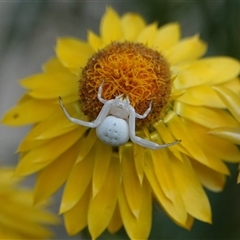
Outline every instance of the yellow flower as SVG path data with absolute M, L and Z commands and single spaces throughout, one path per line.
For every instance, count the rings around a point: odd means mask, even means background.
M 65 227 L 70 235 L 74 235 L 87 226 L 94 240 L 106 229 L 112 233 L 116 232 L 123 225 L 131 239 L 147 239 L 151 228 L 152 198 L 158 202 L 169 217 L 177 224 L 187 229 L 191 228 L 194 218 L 211 224 L 211 207 L 203 187 L 216 192 L 223 190 L 229 170 L 223 161 L 240 163 L 240 154 L 238 148 L 232 142 L 207 134 L 210 130 L 221 127 L 239 127 L 240 125 L 231 114 L 229 105 L 215 92 L 214 87 L 222 87 L 234 93 L 239 100 L 240 85 L 238 77 L 240 69 L 240 65 L 238 61 L 228 57 L 211 57 L 201 58 L 206 52 L 206 44 L 200 40 L 198 35 L 180 40 L 180 29 L 178 23 L 170 23 L 159 28 L 156 23 L 147 25 L 141 16 L 131 13 L 127 13 L 120 17 L 112 8 L 108 8 L 101 21 L 99 36 L 89 30 L 87 42 L 68 37 L 57 39 L 56 56 L 44 65 L 43 72 L 21 80 L 21 85 L 28 90 L 16 106 L 7 112 L 3 119 L 3 123 L 14 126 L 34 124 L 31 130 L 19 146 L 18 151 L 22 155 L 15 174 L 22 176 L 38 172 L 35 190 L 35 202 L 40 202 L 54 193 L 66 182 L 61 202 L 60 213 L 64 214 Z M 102 98 L 109 100 L 121 94 L 128 96 L 131 104 L 139 114 L 143 114 L 152 101 L 152 108 L 148 116 L 142 120 L 137 119 L 137 135 L 159 144 L 172 142 L 176 139 L 182 140 L 181 144 L 158 150 L 153 150 L 142 147 L 130 141 L 118 147 L 113 147 L 103 143 L 97 138 L 95 128 L 91 129 L 70 122 L 63 113 L 57 100 L 60 95 L 70 116 L 86 121 L 95 120 L 102 106 L 97 97 L 98 88 L 104 82 Z M 229 99 L 233 99 L 233 94 L 226 94 Z
M 43 206 L 33 206 L 32 203 L 33 197 L 33 193 L 29 190 L 19 187 L 18 184 L 19 180 L 12 177 L 14 169 L 1 167 L 0 170 L 0 239 L 46 239 L 53 236 L 50 230 L 46 228 L 46 225 L 54 224 L 58 223 L 57 219 L 54 215 L 47 212 L 43 210 Z

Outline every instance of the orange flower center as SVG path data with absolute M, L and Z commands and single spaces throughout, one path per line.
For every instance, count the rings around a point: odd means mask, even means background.
M 80 98 L 83 112 L 92 120 L 96 119 L 103 105 L 98 99 L 97 96 L 99 86 L 104 82 L 102 97 L 107 100 L 113 99 L 122 94 L 129 97 L 130 102 L 137 113 L 142 114 L 146 111 L 149 106 L 151 99 L 152 101 L 152 109 L 146 118 L 141 120 L 137 119 L 136 123 L 137 127 L 146 126 L 161 118 L 165 108 L 168 103 L 171 92 L 171 76 L 169 66 L 166 61 L 160 53 L 149 48 L 142 44 L 138 43 L 122 42 L 124 43 L 114 42 L 109 45 L 92 56 L 83 70 L 80 82 Z

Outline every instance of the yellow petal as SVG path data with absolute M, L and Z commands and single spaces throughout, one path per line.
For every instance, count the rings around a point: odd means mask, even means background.
M 101 189 L 98 193 L 90 202 L 88 214 L 88 225 L 89 229 L 92 239 L 96 239 L 108 226 L 111 220 L 116 206 L 118 195 L 119 187 L 121 179 L 120 162 L 115 158 L 113 158 L 110 163 L 105 181 Z
M 167 115 L 165 120 L 168 121 L 169 128 L 176 136 L 176 138 L 180 138 L 181 134 L 182 136 L 182 141 L 181 145 L 183 145 L 187 151 L 188 152 L 183 152 L 184 154 L 189 156 L 203 164 L 215 170 L 224 174 L 229 174 L 229 171 L 226 165 L 220 160 L 223 157 L 214 156 L 213 151 L 212 153 L 211 148 L 207 147 L 200 141 L 201 137 L 198 126 L 197 125 L 191 122 L 178 119 L 178 117 L 172 113 Z M 238 157 L 239 160 L 239 154 L 237 157 Z M 205 133 L 206 135 L 206 130 Z
M 146 158 L 144 168 L 146 176 L 157 199 L 159 203 L 163 208 L 165 211 L 173 221 L 182 226 L 185 226 L 187 218 L 186 208 L 185 207 L 181 196 L 177 194 L 176 195 L 176 199 L 175 201 L 171 201 L 164 193 L 160 185 L 156 175 L 152 159 L 150 158 Z M 161 159 L 158 160 L 161 161 Z
M 205 153 L 227 161 L 230 162 L 239 162 L 240 160 L 240 152 L 238 148 L 235 145 L 228 141 L 208 134 L 209 133 L 209 129 L 202 126 L 191 121 L 185 120 L 190 132 L 191 132 L 198 144 L 202 148 Z M 209 159 L 210 164 L 211 163 L 211 159 Z
M 19 189 L 10 178 L 8 181 L 8 188 L 5 189 L 5 184 L 0 183 L 1 184 L 1 188 L 0 192 L 1 196 L 0 213 L 1 211 L 0 223 L 0 227 L 1 239 L 9 239 L 4 237 L 7 236 L 16 237 L 16 239 L 34 239 L 38 238 L 40 239 L 44 239 L 52 237 L 52 233 L 41 224 L 55 224 L 59 222 L 57 218 L 51 214 L 43 211 L 42 206 L 32 206 L 32 195 L 31 191 L 23 189 Z
M 105 182 L 106 176 L 108 172 L 109 165 L 111 161 L 112 149 L 112 146 L 105 144 L 98 140 L 95 144 L 96 150 L 96 156 L 99 158 L 95 161 L 94 166 L 92 183 L 93 195 L 93 199 L 99 191 L 100 191 L 102 187 L 104 182 Z M 113 161 L 117 161 L 115 158 Z
M 197 160 L 206 165 L 208 165 L 208 161 L 204 153 L 198 145 L 192 135 L 189 131 L 187 124 L 179 117 L 173 112 L 169 112 L 165 118 L 164 117 L 164 122 L 168 125 L 169 129 L 175 137 L 176 139 L 180 139 L 182 140 L 181 145 L 186 149 L 189 154 Z
M 163 121 L 158 121 L 158 122 L 154 124 L 154 129 L 155 127 L 158 133 L 161 137 L 165 143 L 169 143 L 174 141 L 175 139 L 171 134 L 171 133 L 167 127 L 164 123 Z M 182 152 L 184 151 L 183 148 L 182 149 L 179 143 L 177 146 L 169 148 L 168 150 L 169 150 L 180 160 L 182 160 L 182 156 L 180 152 Z
M 209 162 L 209 164 L 207 165 L 205 165 L 215 171 L 225 175 L 230 175 L 230 172 L 227 166 L 221 159 L 222 158 L 219 158 L 215 156 L 209 152 L 204 151 L 205 154 Z
M 122 28 L 119 16 L 118 16 L 117 12 L 110 7 L 108 7 L 105 13 L 102 18 L 100 26 L 100 34 L 105 45 L 109 44 L 113 41 L 122 39 L 123 35 Z
M 222 174 L 211 169 L 203 165 L 196 161 L 192 160 L 191 163 L 202 185 L 208 189 L 214 192 L 218 192 L 222 191 L 225 185 L 226 181 L 226 177 Z
M 220 109 L 216 109 L 204 107 L 190 106 L 192 105 L 185 104 L 178 102 L 176 102 L 174 106 L 174 111 L 179 115 L 192 121 L 204 126 L 208 128 L 213 128 L 230 126 L 234 127 L 238 127 L 239 123 L 229 114 L 225 111 Z
M 190 230 L 192 227 L 194 222 L 194 218 L 190 215 L 188 214 L 186 222 L 184 226 L 181 226 L 188 230 Z
M 70 236 L 77 234 L 80 231 L 87 226 L 87 217 L 89 205 L 89 203 L 91 195 L 91 187 L 89 186 L 84 193 L 82 197 L 73 208 L 68 211 L 64 213 L 64 223 L 67 231 Z
M 150 47 L 153 46 L 154 42 L 157 32 L 157 24 L 155 23 L 153 23 L 145 27 L 141 33 L 140 33 L 136 39 L 136 41 L 144 44 Z
M 71 95 L 65 96 L 63 102 L 64 100 L 64 105 L 66 105 L 68 103 L 78 102 L 78 106 L 79 104 L 79 96 L 75 93 L 77 92 L 73 92 Z M 54 103 L 59 105 L 59 98 L 55 99 L 54 98 Z
M 63 66 L 59 60 L 57 60 L 59 59 L 55 57 L 50 59 L 42 66 L 44 67 L 42 67 L 44 72 L 48 73 L 52 73 L 63 72 L 69 73 L 69 70 Z
M 220 137 L 225 139 L 233 143 L 240 145 L 240 128 L 232 127 L 223 127 L 219 128 L 211 129 L 208 133 L 217 137 Z
M 10 167 L 4 166 L 4 168 L 1 164 L 0 173 L 1 171 L 0 178 L 0 184 L 4 185 L 6 184 L 10 184 L 12 185 L 18 182 L 20 179 L 16 177 L 17 178 L 13 178 L 14 169 Z M 11 179 L 11 181 L 8 180 Z
M 233 80 L 229 81 L 226 82 L 218 86 L 222 86 L 227 88 L 237 94 L 239 94 L 240 92 L 240 79 L 238 78 L 234 78 Z
M 161 150 L 152 151 L 150 152 L 152 157 L 154 171 L 160 185 L 165 195 L 170 201 L 174 202 L 177 198 L 176 195 L 179 194 L 178 190 L 175 185 L 175 182 L 171 179 L 173 179 L 171 167 L 169 163 L 170 159 L 169 160 L 168 149 L 159 149 Z M 152 141 L 153 141 L 159 144 L 162 144 L 162 140 L 161 142 L 159 135 L 157 133 L 153 133 L 151 136 Z
M 88 32 L 87 38 L 89 43 L 94 51 L 97 51 L 101 49 L 103 42 L 102 44 L 102 39 L 93 32 L 90 29 Z
M 94 146 L 95 141 L 97 140 L 96 131 L 95 129 L 90 129 L 87 135 L 88 136 L 83 136 L 81 139 L 80 145 L 79 146 L 80 150 L 77 158 L 76 163 L 81 162 L 86 156 Z
M 217 84 L 224 83 L 238 76 L 239 72 L 239 63 L 235 60 L 231 58 L 227 57 L 209 57 L 200 60 L 179 65 L 175 70 L 178 74 L 176 79 L 174 83 L 175 88 L 180 89 L 188 88 L 190 87 L 202 85 L 207 83 L 212 85 Z M 226 66 L 230 66 L 227 69 Z
M 26 222 L 24 225 L 22 221 L 21 222 L 21 217 L 20 219 L 16 219 L 16 223 L 15 221 L 13 225 L 13 219 L 15 218 L 7 218 L 5 217 L 3 222 L 0 221 L 0 223 L 4 230 L 8 230 L 8 232 L 17 232 L 18 237 L 15 239 L 19 239 L 19 236 L 21 236 L 21 239 L 36 239 L 36 235 L 38 239 L 45 239 L 49 237 L 51 238 L 52 236 L 51 232 L 49 230 L 42 226 L 37 223 L 32 222 Z M 1 238 L 4 239 L 3 237 L 1 234 Z M 10 225 L 10 228 L 6 228 L 9 227 Z
M 92 149 L 92 150 L 82 161 L 75 164 L 69 176 L 68 177 L 64 190 L 61 203 L 60 209 L 60 213 L 66 212 L 75 206 L 77 203 L 81 198 L 86 190 L 92 178 L 92 174 L 93 170 L 95 155 L 95 149 Z
M 76 160 L 79 150 L 78 145 L 79 147 L 79 142 L 78 140 L 75 144 L 59 157 L 53 162 L 38 172 L 34 191 L 34 200 L 35 204 L 41 202 L 45 200 L 59 189 L 62 184 L 66 181 L 72 168 L 74 163 Z M 54 178 L 52 177 L 53 173 L 54 171 Z
M 124 39 L 128 41 L 134 41 L 140 32 L 144 29 L 145 25 L 146 25 L 144 20 L 140 15 L 132 13 L 127 13 L 123 15 L 121 19 L 121 23 L 123 31 Z
M 44 73 L 36 74 L 21 80 L 20 82 L 21 86 L 22 86 L 30 90 L 29 95 L 35 98 L 40 99 L 58 99 L 59 96 L 63 97 L 74 94 L 78 95 L 78 84 L 79 78 L 76 76 L 70 73 L 62 72 L 58 72 L 56 73 Z
M 159 51 L 164 51 L 174 46 L 179 41 L 180 35 L 180 27 L 178 23 L 170 23 L 164 25 L 158 29 L 154 44 L 153 45 L 153 46 L 158 48 L 156 49 Z
M 206 59 L 205 58 L 205 62 L 211 66 L 211 68 L 214 68 L 216 72 L 215 73 L 214 81 L 211 83 L 215 85 L 223 83 L 228 81 L 238 76 L 240 72 L 240 63 L 238 60 L 228 57 L 210 57 Z
M 85 42 L 75 38 L 69 38 L 65 37 L 67 38 L 60 38 L 57 40 L 56 49 L 55 48 L 56 54 L 62 65 L 68 68 L 74 73 L 79 74 L 82 68 L 86 65 L 87 61 L 91 56 L 94 53 L 93 50 L 89 44 Z
M 216 90 L 220 97 L 227 107 L 228 109 L 238 121 L 240 124 L 240 95 L 235 93 L 232 91 L 224 87 L 214 87 L 214 90 Z
M 25 154 L 23 154 L 17 167 L 15 174 L 17 176 L 22 176 L 30 174 L 35 172 L 41 169 L 46 166 L 52 162 L 59 156 L 63 153 L 70 147 L 79 139 L 79 135 L 81 134 L 81 128 L 79 128 L 75 130 L 63 135 L 50 140 L 46 143 L 42 145 L 37 148 L 33 149 Z
M 47 121 L 42 121 L 40 125 L 39 123 L 37 130 L 35 127 L 35 133 L 36 138 L 34 139 L 46 139 L 55 137 L 66 133 L 69 132 L 74 129 L 79 128 L 79 125 L 75 124 L 74 124 L 68 120 L 65 116 L 65 114 L 63 117 L 63 112 L 61 111 L 56 111 L 54 115 L 51 115 L 51 118 L 47 119 Z M 87 128 L 83 128 L 82 129 L 85 133 L 86 129 Z M 40 133 L 40 128 L 42 128 L 42 130 Z
M 142 188 L 143 199 L 140 213 L 138 218 L 135 217 L 129 207 L 123 187 L 123 185 L 120 189 L 119 196 L 119 202 L 120 212 L 122 217 L 123 223 L 128 235 L 131 239 L 142 239 L 140 240 L 148 239 L 149 234 L 151 226 L 152 212 L 152 207 L 151 190 L 149 185 L 145 178 L 142 185 L 143 190 Z
M 0 228 L 5 224 L 4 222 L 6 218 L 13 221 L 14 220 L 21 225 L 22 224 L 30 227 L 32 223 L 34 225 L 37 223 L 54 224 L 59 223 L 58 218 L 49 213 L 43 211 L 43 207 L 47 203 L 37 206 L 32 206 L 32 192 L 26 189 L 22 189 L 17 186 L 12 185 L 8 187 L 9 193 L 7 190 L 1 191 L 1 200 L 0 209 L 1 213 L 0 224 Z M 5 200 L 7 200 L 10 207 L 6 207 Z M 13 229 L 15 224 L 12 223 Z M 0 187 L 3 189 L 4 185 Z M 9 178 L 8 181 L 12 181 Z M 24 220 L 23 218 L 24 215 Z
M 30 124 L 38 122 L 43 120 L 49 116 L 56 108 L 56 105 L 52 104 L 52 102 L 51 101 L 43 100 L 39 100 L 29 97 L 31 96 L 26 95 L 23 101 L 21 101 L 15 106 L 9 110 L 7 112 L 2 119 L 2 123 L 7 125 L 14 126 L 18 126 Z
M 35 149 L 43 145 L 48 143 L 49 139 L 41 140 L 36 140 L 28 139 L 28 135 L 31 135 L 31 131 L 30 130 L 29 134 L 26 135 L 26 139 L 25 137 L 18 147 L 16 152 L 18 153 L 22 153 L 30 151 L 31 149 Z
M 187 88 L 204 85 L 214 80 L 216 73 L 215 69 L 212 69 L 211 66 L 204 61 L 204 59 L 200 59 L 202 60 L 191 61 L 177 66 L 178 67 L 173 67 L 173 70 L 176 75 L 177 73 L 177 76 L 173 83 L 174 87 L 174 88 L 182 90 Z
M 108 228 L 107 228 L 110 233 L 113 234 L 118 231 L 121 227 L 122 225 L 122 221 L 120 212 L 118 204 L 117 204 L 115 208 L 115 210 L 113 214 L 112 218 L 108 226 Z
M 198 35 L 192 37 L 186 38 L 180 41 L 170 49 L 167 51 L 165 53 L 169 62 L 174 65 L 182 62 L 189 61 L 196 59 L 200 57 L 206 53 L 207 48 L 206 44 L 202 41 L 200 40 Z
M 216 108 L 224 108 L 225 106 L 221 100 L 215 92 L 210 86 L 204 85 L 203 86 L 199 86 L 190 88 L 180 97 L 177 100 L 184 103 L 197 106 L 204 106 Z
M 144 152 L 147 150 L 141 146 L 137 144 L 133 144 L 134 158 L 135 167 L 140 184 L 142 184 L 143 179 L 144 175 Z
M 239 172 L 237 179 L 237 182 L 239 185 L 240 181 L 240 174 Z
M 173 157 L 170 162 L 172 166 L 173 174 L 176 181 L 180 190 L 187 212 L 195 218 L 205 222 L 211 223 L 211 209 L 208 198 L 195 174 L 195 173 L 191 166 L 186 156 L 183 162 L 178 160 Z
M 139 217 L 140 212 L 142 204 L 142 187 L 139 180 L 138 175 L 137 175 L 134 163 L 133 148 L 132 144 L 129 143 L 122 146 L 120 146 L 119 151 L 121 164 L 122 168 L 123 178 L 123 184 L 126 196 L 127 201 L 131 210 L 133 215 L 137 218 Z
M 179 98 L 185 94 L 187 90 L 183 89 L 177 90 L 179 89 L 175 89 L 175 86 L 172 86 L 172 92 L 170 96 L 169 102 L 175 101 L 175 100 Z
M 65 116 L 62 110 L 59 106 L 46 120 L 41 122 L 34 126 L 24 139 L 24 141 L 26 145 L 30 142 L 36 140 L 47 139 L 55 137 L 63 134 L 69 132 L 74 129 L 79 128 L 79 125 L 73 123 L 68 120 Z M 79 103 L 71 104 L 71 106 L 68 106 L 67 109 L 71 116 L 73 116 L 74 115 L 70 113 L 75 111 L 78 104 Z M 86 128 L 82 127 L 83 133 L 86 131 Z M 76 118 L 82 119 L 82 113 L 81 115 Z

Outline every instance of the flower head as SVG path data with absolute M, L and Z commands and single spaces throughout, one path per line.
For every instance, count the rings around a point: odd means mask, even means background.
M 178 23 L 170 23 L 159 28 L 155 23 L 147 25 L 141 16 L 131 13 L 127 13 L 121 17 L 113 9 L 108 8 L 101 21 L 99 37 L 89 30 L 87 42 L 72 38 L 61 38 L 57 40 L 56 55 L 44 65 L 43 72 L 21 80 L 21 85 L 29 90 L 18 103 L 3 117 L 3 123 L 11 125 L 35 124 L 18 148 L 21 156 L 16 172 L 20 176 L 38 172 L 35 190 L 35 201 L 39 202 L 53 194 L 62 185 L 66 182 L 59 212 L 64 214 L 65 225 L 69 235 L 74 235 L 87 226 L 93 239 L 97 238 L 106 228 L 112 233 L 124 226 L 131 239 L 147 239 L 151 226 L 152 196 L 175 223 L 187 229 L 191 228 L 194 218 L 211 223 L 211 208 L 203 187 L 217 192 L 223 189 L 229 171 L 223 160 L 231 162 L 240 162 L 240 154 L 238 148 L 229 141 L 207 134 L 210 130 L 220 127 L 240 127 L 238 123 L 229 111 L 229 106 L 214 90 L 214 86 L 223 87 L 234 92 L 239 100 L 240 84 L 237 78 L 240 70 L 240 65 L 238 61 L 228 57 L 214 57 L 200 58 L 206 53 L 206 44 L 199 39 L 198 35 L 180 40 L 180 29 Z M 70 122 L 62 112 L 57 99 L 61 96 L 71 116 L 85 121 L 94 120 L 100 112 L 102 106 L 97 97 L 99 87 L 104 80 L 103 98 L 108 100 L 122 94 L 129 97 L 131 104 L 139 114 L 143 114 L 151 101 L 153 105 L 148 117 L 138 120 L 136 131 L 138 136 L 148 139 L 159 144 L 171 142 L 175 139 L 181 139 L 182 143 L 169 148 L 154 150 L 144 148 L 130 141 L 118 147 L 112 147 L 101 142 L 96 136 L 95 130 Z M 232 95 L 226 95 L 231 99 Z
M 137 126 L 146 126 L 155 121 L 160 119 L 162 111 L 167 104 L 171 93 L 171 76 L 168 64 L 160 53 L 140 43 L 135 43 L 125 41 L 127 42 L 115 42 L 111 43 L 102 50 L 99 51 L 91 57 L 82 72 L 80 83 L 80 95 L 82 110 L 91 120 L 96 119 L 102 107 L 102 103 L 97 99 L 97 93 L 100 85 L 104 80 L 104 91 L 102 97 L 107 100 L 112 99 L 122 94 L 129 97 L 131 104 L 135 109 L 137 113 L 143 114 L 149 106 L 149 102 L 154 99 L 151 111 L 145 119 L 137 121 Z
M 42 206 L 33 206 L 32 203 L 33 197 L 33 193 L 29 190 L 21 188 L 17 184 L 19 180 L 13 178 L 14 169 L 8 168 L 1 168 L 0 171 L 0 234 L 1 239 L 46 239 L 53 236 L 50 230 L 46 228 L 46 225 L 50 225 L 55 224 L 58 222 L 55 216 L 43 210 Z

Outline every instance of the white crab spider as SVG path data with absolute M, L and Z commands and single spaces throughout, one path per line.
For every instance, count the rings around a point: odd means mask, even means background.
M 109 145 L 114 146 L 119 146 L 127 142 L 130 138 L 132 142 L 133 142 L 147 148 L 154 149 L 159 149 L 171 146 L 176 144 L 180 142 L 180 140 L 176 140 L 170 143 L 160 145 L 156 143 L 139 137 L 135 135 L 135 118 L 144 119 L 148 115 L 151 110 L 152 104 L 151 101 L 149 107 L 143 115 L 136 113 L 134 108 L 131 105 L 128 96 L 123 100 L 123 94 L 118 96 L 114 99 L 110 100 L 106 100 L 101 97 L 103 88 L 103 83 L 99 86 L 98 95 L 98 100 L 104 104 L 99 114 L 95 120 L 91 122 L 84 121 L 71 117 L 63 105 L 61 97 L 59 97 L 60 104 L 63 111 L 66 116 L 71 122 L 91 128 L 96 128 L 96 133 L 99 139 L 103 142 Z

